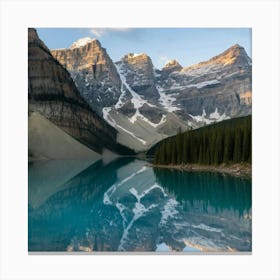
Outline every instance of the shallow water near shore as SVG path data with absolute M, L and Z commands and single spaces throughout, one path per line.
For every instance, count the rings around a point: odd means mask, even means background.
M 120 158 L 108 163 L 100 161 L 93 164 L 83 161 L 57 161 L 37 162 L 29 165 L 28 230 L 28 252 L 164 252 L 230 252 L 234 251 L 250 252 L 252 247 L 251 180 L 212 172 L 192 172 L 188 171 L 154 168 L 145 161 L 133 158 Z

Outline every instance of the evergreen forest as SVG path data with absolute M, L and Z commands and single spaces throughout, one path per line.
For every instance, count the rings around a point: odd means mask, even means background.
M 251 163 L 252 155 L 252 116 L 248 116 L 222 121 L 222 122 L 210 125 L 194 130 L 189 130 L 185 132 L 179 132 L 176 136 L 168 138 L 160 142 L 155 149 L 154 164 L 163 165 L 199 164 L 204 165 L 218 165 L 224 163 L 228 164 L 239 163 Z

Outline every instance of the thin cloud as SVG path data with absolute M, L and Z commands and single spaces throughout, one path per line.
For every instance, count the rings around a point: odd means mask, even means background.
M 90 32 L 91 33 L 97 37 L 102 37 L 106 32 L 106 31 L 100 28 L 101 29 L 91 29 Z
M 132 29 L 130 28 L 91 28 L 89 32 L 97 37 L 101 37 L 108 34 L 109 33 L 119 33 L 128 32 Z

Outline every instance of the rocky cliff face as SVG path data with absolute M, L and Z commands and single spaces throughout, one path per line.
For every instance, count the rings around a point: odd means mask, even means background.
M 221 115 L 225 114 L 228 118 L 251 114 L 251 60 L 242 47 L 238 45 L 234 45 L 223 53 L 209 60 L 183 69 L 179 72 L 171 73 L 168 82 L 172 85 L 168 87 L 169 91 L 178 93 L 177 101 L 185 112 L 190 115 L 194 116 L 206 114 L 210 118 L 211 114 L 217 112 Z
M 121 82 L 115 66 L 104 48 L 102 48 L 100 42 L 89 38 L 82 38 L 76 42 L 68 49 L 53 50 L 52 55 L 69 71 L 82 95 L 91 107 L 101 115 L 102 108 L 114 105 L 118 100 L 121 94 Z
M 95 113 L 80 95 L 70 75 L 64 67 L 54 58 L 49 50 L 39 38 L 35 29 L 30 28 L 28 32 L 28 88 L 29 112 L 37 112 L 49 120 L 77 140 L 94 150 L 100 153 L 104 147 L 116 151 L 120 148 L 116 142 L 117 135 L 117 131 Z
M 166 64 L 162 69 L 162 75 L 168 75 L 173 72 L 176 71 L 181 71 L 183 68 L 179 63 L 177 60 L 172 60 L 167 63 Z
M 133 54 L 129 54 L 124 56 L 120 62 L 116 63 L 118 65 L 119 69 L 123 74 L 127 83 L 130 87 L 133 90 L 145 98 L 149 100 L 154 100 L 154 101 L 158 99 L 159 95 L 156 89 L 154 73 L 154 67 L 150 57 L 143 53 L 141 54 Z
M 163 138 L 175 134 L 178 129 L 184 130 L 201 126 L 226 119 L 251 114 L 252 97 L 251 88 L 251 60 L 241 46 L 235 45 L 219 55 L 208 60 L 189 67 L 184 68 L 175 60 L 170 61 L 161 70 L 155 69 L 149 56 L 145 54 L 127 54 L 114 65 L 106 52 L 97 40 L 88 39 L 77 43 L 69 49 L 51 51 L 53 55 L 69 70 L 76 84 L 88 103 L 102 115 L 104 119 L 119 131 L 119 141 L 137 150 L 144 150 Z M 98 60 L 100 65 L 97 72 Z

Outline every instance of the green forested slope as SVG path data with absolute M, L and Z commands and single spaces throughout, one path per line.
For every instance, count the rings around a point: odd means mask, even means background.
M 217 165 L 223 163 L 241 163 L 239 162 L 251 163 L 251 157 L 252 143 L 251 139 L 252 131 L 252 117 L 249 116 L 228 120 L 212 125 L 207 126 L 196 130 L 191 130 L 183 133 L 179 133 L 174 137 L 163 140 L 156 148 L 154 162 L 155 164 L 170 165 L 186 164 L 191 163 L 207 165 Z

